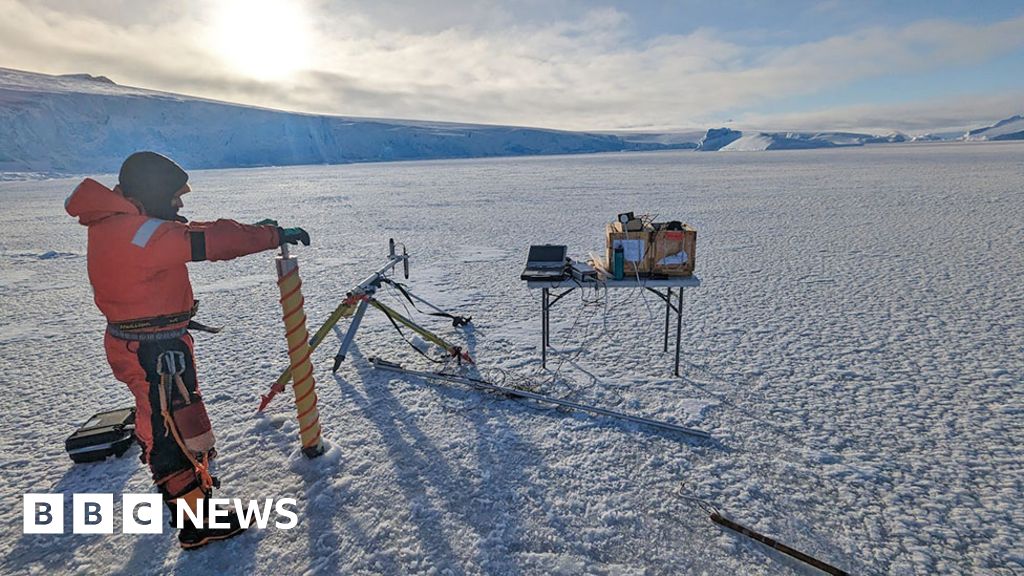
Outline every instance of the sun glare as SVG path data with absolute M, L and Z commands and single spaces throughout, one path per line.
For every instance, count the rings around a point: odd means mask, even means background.
M 262 80 L 281 80 L 306 67 L 309 51 L 311 27 L 301 2 L 281 0 L 222 0 L 216 4 L 213 34 L 213 43 L 219 56 L 235 71 L 244 75 Z

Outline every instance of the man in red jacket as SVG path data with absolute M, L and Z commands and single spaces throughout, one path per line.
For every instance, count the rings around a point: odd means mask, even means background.
M 121 167 L 118 186 L 111 190 L 89 178 L 81 182 L 65 203 L 66 210 L 88 228 L 88 272 L 96 304 L 107 319 L 106 354 L 116 379 L 126 383 L 136 399 L 136 435 L 142 447 L 141 459 L 147 464 L 175 522 L 178 507 L 184 505 L 197 514 L 199 499 L 208 502 L 217 483 L 209 472 L 209 460 L 215 455 L 213 434 L 198 385 L 190 329 L 212 330 L 191 320 L 197 310 L 186 262 L 227 260 L 261 251 L 274 249 L 285 243 L 310 245 L 309 235 L 300 228 L 281 229 L 270 219 L 252 226 L 225 219 L 209 222 L 191 222 L 178 214 L 182 196 L 190 191 L 187 173 L 171 160 L 155 152 L 138 152 L 128 157 Z M 243 530 L 234 514 L 227 516 L 227 529 L 186 521 L 179 531 L 179 541 L 183 549 L 192 549 L 239 534 Z

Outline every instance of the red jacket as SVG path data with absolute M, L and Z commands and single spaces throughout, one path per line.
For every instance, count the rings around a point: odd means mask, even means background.
M 149 218 L 133 203 L 120 194 L 91 179 L 84 179 L 65 201 L 66 211 L 88 227 L 88 270 L 96 304 L 111 323 L 187 312 L 193 307 L 193 293 L 186 266 L 187 261 L 225 260 L 277 247 L 280 243 L 277 227 L 244 225 L 232 220 L 223 219 L 208 223 L 195 222 L 185 223 Z M 171 325 L 178 328 L 186 323 Z

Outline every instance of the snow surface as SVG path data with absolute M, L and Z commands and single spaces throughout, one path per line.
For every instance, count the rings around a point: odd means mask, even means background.
M 322 320 L 350 288 L 381 262 L 388 236 L 406 242 L 412 254 L 412 285 L 426 300 L 473 316 L 476 329 L 461 336 L 443 322 L 415 317 L 470 348 L 486 377 L 536 382 L 552 394 L 708 429 L 713 442 L 645 432 L 643 428 L 372 372 L 366 359 L 374 355 L 428 369 L 378 314 L 368 315 L 351 358 L 333 378 L 328 367 L 338 341 L 333 336 L 315 356 L 321 416 L 331 452 L 313 463 L 297 457 L 296 423 L 288 400 L 280 397 L 264 416 L 253 414 L 260 395 L 287 362 L 271 253 L 190 267 L 203 301 L 199 320 L 228 326 L 220 336 L 196 335 L 199 369 L 220 452 L 219 471 L 227 497 L 297 497 L 301 524 L 293 531 L 263 529 L 191 554 L 179 552 L 171 534 L 146 536 L 20 535 L 22 492 L 149 492 L 152 486 L 134 447 L 123 459 L 73 466 L 63 452 L 62 440 L 93 412 L 131 403 L 128 391 L 111 377 L 102 349 L 103 320 L 93 305 L 85 270 L 85 230 L 62 211 L 75 180 L 0 183 L 0 299 L 1 497 L 0 574 L 655 574 L 764 575 L 813 573 L 763 547 L 719 528 L 676 490 L 710 500 L 732 518 L 855 574 L 1020 574 L 1024 569 L 1024 403 L 1024 296 L 1023 145 L 901 145 L 771 154 L 676 152 L 196 171 L 184 213 L 199 220 L 227 216 L 250 222 L 269 217 L 310 230 L 314 246 L 298 249 L 309 318 Z M 601 251 L 604 221 L 625 209 L 685 220 L 699 229 L 697 268 L 704 286 L 685 292 L 683 379 L 670 378 L 672 354 L 661 353 L 662 307 L 643 291 L 612 292 L 612 306 L 584 305 L 574 293 L 552 310 L 552 371 L 539 370 L 540 300 L 517 280 L 529 243 L 563 242 L 577 255 Z
M 754 133 L 750 134 L 744 134 L 739 138 L 733 141 L 719 149 L 723 151 L 756 151 L 767 150 L 771 147 L 773 140 L 770 135 L 762 133 Z

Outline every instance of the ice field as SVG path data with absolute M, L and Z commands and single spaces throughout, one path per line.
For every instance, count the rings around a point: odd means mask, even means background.
M 102 347 L 104 321 L 92 302 L 85 266 L 86 230 L 64 212 L 62 203 L 79 179 L 0 182 L 0 392 L 5 417 L 0 418 L 0 574 L 372 574 L 813 574 L 784 556 L 718 527 L 684 494 L 705 499 L 739 522 L 855 574 L 1024 574 L 1024 143 L 957 144 L 726 154 L 671 152 L 194 171 L 182 214 L 195 220 L 270 218 L 309 230 L 314 245 L 298 249 L 308 315 L 314 329 L 354 285 L 384 262 L 389 236 L 405 243 L 411 255 L 410 287 L 435 304 L 473 317 L 474 330 L 465 333 L 417 313 L 413 318 L 469 347 L 484 377 L 536 384 L 545 393 L 706 429 L 714 439 L 697 440 L 603 418 L 546 409 L 455 386 L 443 386 L 372 371 L 370 356 L 430 369 L 379 313 L 368 312 L 354 352 L 334 377 L 329 364 L 340 340 L 333 334 L 314 356 L 321 420 L 332 449 L 317 461 L 299 457 L 295 413 L 286 394 L 257 416 L 259 397 L 288 363 L 271 252 L 227 262 L 190 264 L 202 322 L 227 327 L 220 335 L 195 335 L 200 381 L 218 440 L 218 471 L 228 498 L 296 497 L 300 524 L 291 532 L 267 528 L 191 553 L 180 553 L 173 535 L 21 535 L 21 494 L 28 492 L 151 492 L 151 482 L 134 446 L 122 459 L 74 466 L 64 453 L 63 439 L 94 412 L 132 404 L 130 393 L 111 376 Z M 628 210 L 687 221 L 698 229 L 697 272 L 704 285 L 685 292 L 682 379 L 671 377 L 672 353 L 662 353 L 663 308 L 650 292 L 573 293 L 552 310 L 554 356 L 540 369 L 540 296 L 518 279 L 532 243 L 563 243 L 577 258 L 604 250 L 603 223 Z M 113 187 L 115 175 L 94 176 Z

